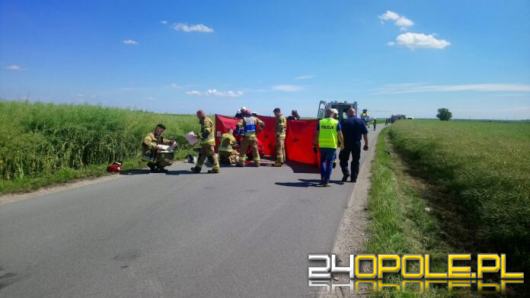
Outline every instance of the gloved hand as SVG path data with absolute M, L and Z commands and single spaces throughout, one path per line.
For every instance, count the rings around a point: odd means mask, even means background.
M 366 143 L 363 147 L 363 150 L 366 151 L 370 148 L 368 146 Z

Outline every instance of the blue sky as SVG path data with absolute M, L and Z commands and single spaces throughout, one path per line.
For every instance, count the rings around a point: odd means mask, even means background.
M 262 114 L 269 114 L 276 105 L 287 111 L 297 108 L 303 116 L 314 117 L 320 99 L 356 100 L 374 116 L 387 116 L 393 113 L 402 113 L 416 117 L 434 117 L 437 107 L 447 107 L 458 118 L 530 119 L 530 1 L 500 1 L 258 1 L 46 1 L 0 0 L 0 98 L 73 103 L 88 103 L 174 113 L 191 113 L 200 107 L 210 113 L 232 114 L 242 105 Z

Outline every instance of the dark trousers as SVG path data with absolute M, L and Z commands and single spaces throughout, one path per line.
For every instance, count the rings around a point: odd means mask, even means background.
M 330 148 L 321 148 L 320 151 L 320 166 L 321 178 L 321 182 L 325 184 L 329 183 L 333 167 L 333 163 L 336 158 L 336 149 Z
M 340 165 L 342 172 L 344 176 L 351 175 L 353 181 L 356 181 L 359 171 L 359 165 L 361 150 L 361 143 L 359 142 L 352 145 L 354 146 L 349 146 L 340 151 L 339 155 Z M 351 154 L 352 160 L 350 165 L 351 169 L 351 174 L 348 168 L 348 161 Z

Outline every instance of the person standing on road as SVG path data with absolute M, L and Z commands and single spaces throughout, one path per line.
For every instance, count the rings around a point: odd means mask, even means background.
M 245 109 L 242 113 L 243 118 L 237 123 L 238 130 L 242 134 L 242 138 L 240 150 L 240 156 L 238 166 L 243 167 L 245 166 L 247 156 L 247 152 L 250 146 L 252 153 L 256 168 L 260 166 L 260 157 L 258 147 L 258 141 L 256 136 L 258 129 L 264 129 L 265 123 L 255 116 L 254 117 L 249 109 Z
M 282 114 L 280 108 L 274 108 L 273 112 L 276 118 L 276 142 L 275 146 L 276 156 L 276 160 L 274 166 L 277 167 L 281 167 L 285 161 L 286 157 L 285 150 L 285 143 L 287 124 L 287 119 Z
M 196 166 L 191 168 L 191 171 L 195 173 L 200 173 L 205 160 L 207 158 L 211 157 L 213 160 L 213 164 L 212 169 L 207 172 L 210 173 L 219 173 L 220 168 L 217 154 L 215 153 L 215 149 L 214 124 L 210 118 L 208 118 L 202 110 L 198 110 L 196 114 L 201 126 L 200 139 L 200 147 L 199 155 Z
M 152 172 L 166 172 L 165 167 L 171 165 L 172 161 L 162 154 L 161 153 L 162 147 L 164 147 L 160 145 L 175 146 L 175 140 L 170 140 L 163 137 L 163 134 L 166 128 L 163 124 L 158 124 L 155 128 L 153 132 L 149 133 L 144 139 L 142 145 L 143 159 L 148 161 L 147 165 Z
M 315 134 L 314 147 L 315 152 L 319 147 L 320 153 L 320 162 L 321 180 L 320 185 L 324 187 L 329 186 L 329 183 L 332 172 L 332 165 L 336 158 L 336 152 L 339 142 L 342 151 L 344 142 L 339 121 L 335 119 L 338 113 L 337 109 L 326 109 L 325 118 L 319 120 L 317 127 L 317 133 Z
M 350 108 L 347 112 L 348 118 L 342 121 L 342 130 L 344 138 L 344 148 L 340 151 L 339 156 L 340 164 L 343 175 L 342 182 L 346 182 L 350 176 L 350 182 L 356 182 L 359 171 L 359 164 L 361 152 L 361 135 L 364 140 L 364 151 L 368 150 L 368 145 L 367 128 L 363 120 L 356 117 L 356 109 Z M 351 166 L 351 174 L 348 169 L 348 161 L 351 154 L 352 157 Z M 374 129 L 375 127 L 375 119 L 374 121 Z
M 377 121 L 375 117 L 373 120 L 373 129 L 375 132 L 376 129 Z

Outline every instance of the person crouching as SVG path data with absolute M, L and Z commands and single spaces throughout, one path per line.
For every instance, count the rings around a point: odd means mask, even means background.
M 177 143 L 173 140 L 167 139 L 162 135 L 167 128 L 162 124 L 158 124 L 155 128 L 153 132 L 149 133 L 144 139 L 142 145 L 143 159 L 148 161 L 147 165 L 152 172 L 166 172 L 165 167 L 172 164 L 172 158 L 163 152 L 166 146 L 173 146 Z

